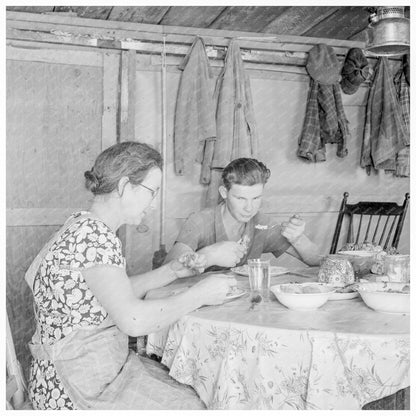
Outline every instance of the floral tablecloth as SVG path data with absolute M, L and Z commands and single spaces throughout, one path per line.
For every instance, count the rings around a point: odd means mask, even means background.
M 249 297 L 244 297 L 220 306 L 202 308 L 184 317 L 166 331 L 148 336 L 147 352 L 162 356 L 162 363 L 170 368 L 170 375 L 179 382 L 191 385 L 210 409 L 361 409 L 363 405 L 394 393 L 409 385 L 410 338 L 409 333 L 409 316 L 377 313 L 368 308 L 360 298 L 341 301 L 330 301 L 315 312 L 301 312 L 288 310 L 274 298 L 270 303 L 261 305 L 249 311 Z M 295 276 L 286 275 L 274 278 L 274 283 L 306 280 Z M 238 277 L 240 287 L 248 289 L 245 277 Z

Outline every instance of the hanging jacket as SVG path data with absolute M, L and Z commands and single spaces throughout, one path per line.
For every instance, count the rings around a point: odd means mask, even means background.
M 206 201 L 207 206 L 215 206 L 218 201 L 218 187 L 221 182 L 221 171 L 232 160 L 242 157 L 257 157 L 258 151 L 258 139 L 249 78 L 245 71 L 240 49 L 236 40 L 231 40 L 228 48 L 223 70 L 217 81 L 215 93 L 217 100 L 216 122 L 217 126 L 217 139 L 214 146 L 212 163 L 211 178 Z
M 366 111 L 366 115 L 360 164 L 370 174 L 372 166 L 376 169 L 395 170 L 396 166 L 396 154 L 408 144 L 409 144 L 405 125 L 391 74 L 385 57 L 380 57 L 375 70 L 374 79 L 369 93 Z
M 197 36 L 190 50 L 180 67 L 183 71 L 179 87 L 175 113 L 174 132 L 174 163 L 176 175 L 192 174 L 194 161 L 201 163 L 204 157 L 206 141 L 215 140 L 216 134 L 214 97 L 214 87 L 210 72 L 209 63 L 203 40 Z M 211 163 L 204 158 L 206 163 Z
M 346 147 L 346 141 L 349 135 L 348 122 L 343 107 L 340 87 L 339 83 L 329 85 L 325 85 L 311 79 L 311 86 L 308 99 L 305 118 L 301 135 L 299 140 L 297 154 L 300 157 L 313 162 L 321 162 L 326 160 L 325 143 L 337 143 L 337 156 L 344 157 L 349 153 Z
M 403 66 L 397 73 L 394 78 L 395 86 L 404 123 L 406 130 L 407 141 L 410 143 L 410 95 L 409 86 L 407 82 Z M 410 146 L 408 145 L 402 149 L 397 153 L 395 176 L 402 177 L 410 177 Z

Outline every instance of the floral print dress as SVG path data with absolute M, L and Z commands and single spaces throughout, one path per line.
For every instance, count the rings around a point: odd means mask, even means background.
M 107 312 L 103 308 L 88 287 L 80 271 L 84 269 L 103 264 L 125 268 L 125 259 L 122 254 L 121 242 L 108 226 L 98 219 L 85 217 L 86 212 L 80 212 L 73 214 L 74 218 L 83 216 L 61 234 L 44 257 L 34 282 L 33 291 L 37 313 L 37 323 L 42 343 L 53 344 L 68 335 L 75 329 L 82 327 L 101 324 L 107 316 Z M 47 360 L 33 359 L 31 364 L 29 386 L 29 395 L 34 409 L 74 409 L 75 407 L 65 391 L 52 362 Z

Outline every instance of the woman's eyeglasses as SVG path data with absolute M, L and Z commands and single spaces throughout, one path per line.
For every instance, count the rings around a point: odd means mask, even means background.
M 159 189 L 153 189 L 149 187 L 144 185 L 141 183 L 137 184 L 139 185 L 146 189 L 150 191 L 152 195 L 152 199 L 154 199 L 157 195 L 159 191 Z

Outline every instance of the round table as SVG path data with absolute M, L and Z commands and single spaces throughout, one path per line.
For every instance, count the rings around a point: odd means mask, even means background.
M 394 393 L 409 385 L 410 333 L 409 315 L 379 313 L 368 308 L 359 297 L 351 300 L 329 301 L 318 310 L 306 312 L 292 311 L 280 304 L 272 293 L 270 302 L 257 305 L 252 310 L 248 294 L 219 306 L 204 307 L 185 316 L 165 330 L 148 336 L 147 353 L 161 356 L 163 364 L 170 368 L 170 375 L 179 382 L 190 385 L 194 388 L 209 409 L 361 409 L 363 405 Z M 271 284 L 310 281 L 316 279 L 288 274 L 272 278 Z M 187 279 L 163 289 L 158 296 L 167 295 L 193 283 L 193 279 Z M 238 281 L 238 287 L 248 291 L 248 277 L 233 275 Z

